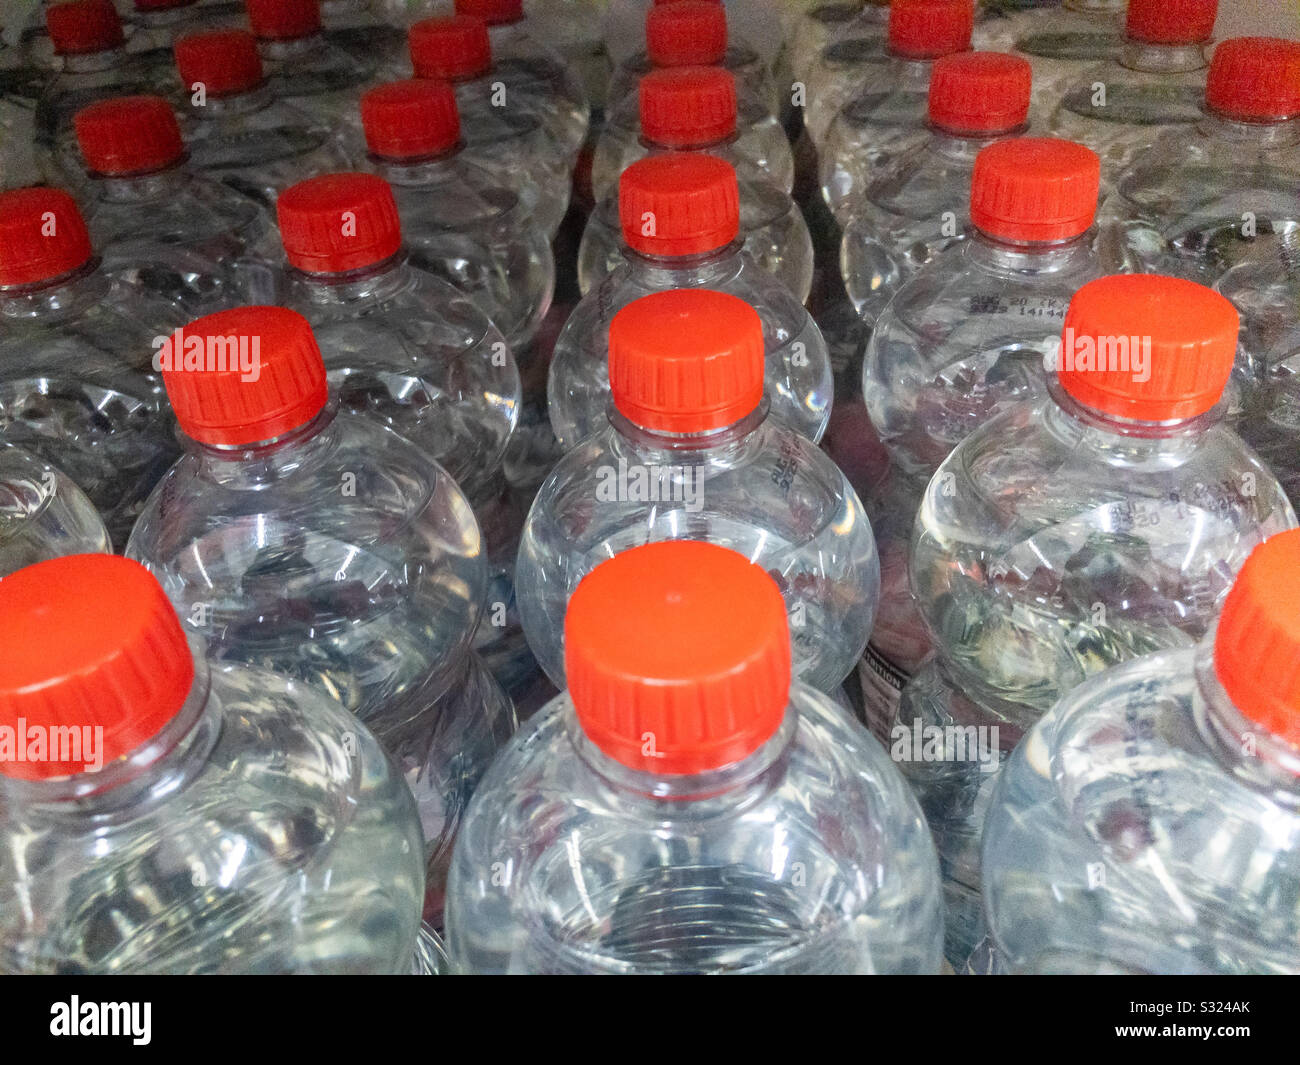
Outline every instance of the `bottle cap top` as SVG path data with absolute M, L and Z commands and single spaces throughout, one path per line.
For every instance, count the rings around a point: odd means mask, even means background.
M 1206 103 L 1209 109 L 1232 118 L 1258 122 L 1278 121 L 1300 115 L 1300 44 L 1287 40 L 1257 37 L 1232 39 L 1223 42 L 1215 49 L 1207 76 Z
M 425 19 L 413 24 L 408 33 L 408 46 L 413 69 L 417 77 L 459 80 L 477 77 L 488 71 L 492 64 L 490 40 L 486 24 L 481 19 L 457 15 Z
M 276 209 L 282 240 L 289 263 L 301 271 L 316 274 L 339 274 L 381 263 L 399 252 L 401 245 L 401 229 L 393 192 L 386 181 L 375 175 L 360 173 L 336 173 L 308 179 L 286 189 L 277 200 Z
M 266 40 L 282 40 L 304 38 L 318 33 L 322 30 L 321 0 L 246 0 L 247 15 L 253 34 L 258 38 Z
M 411 79 L 382 85 L 367 91 L 361 98 L 360 107 L 367 146 L 373 155 L 386 159 L 405 160 L 435 156 L 454 148 L 460 141 L 460 120 L 454 89 L 446 82 L 427 79 Z
M 1004 140 L 984 148 L 976 158 L 972 179 L 970 213 L 971 223 L 981 231 L 1004 241 L 1030 243 L 1070 240 L 1088 231 L 1096 215 L 1100 183 L 1100 159 L 1093 151 L 1076 143 L 1053 138 L 1025 138 Z
M 489 25 L 499 25 L 518 21 L 524 17 L 523 0 L 455 0 L 454 6 L 457 14 L 480 19 Z
M 701 153 L 668 153 L 649 156 L 626 167 L 619 181 L 619 206 L 622 231 L 626 245 L 643 254 L 664 257 L 697 255 L 723 247 L 736 239 L 739 229 L 738 183 L 733 166 L 721 158 Z
M 678 0 L 674 2 L 653 7 L 648 12 L 645 25 L 647 54 L 652 64 L 657 67 L 706 66 L 722 62 L 726 55 L 728 31 L 725 9 L 721 3 L 704 0 Z
M 202 85 L 205 95 L 217 98 L 245 92 L 261 84 L 264 76 L 262 64 L 253 34 L 240 30 L 227 30 L 192 35 L 179 39 L 173 47 L 178 72 L 187 91 L 192 91 L 196 85 Z
M 1218 0 L 1129 0 L 1126 24 L 1126 34 L 1130 39 L 1151 44 L 1178 45 L 1202 43 L 1211 41 L 1218 11 Z
M 59 55 L 89 54 L 122 47 L 125 43 L 125 35 L 121 20 L 111 0 L 71 0 L 47 7 L 45 14 L 46 25 L 54 51 Z
M 1003 133 L 1018 129 L 1027 122 L 1031 97 L 1032 69 L 1028 61 L 1018 56 L 993 52 L 961 52 L 942 57 L 934 62 L 929 91 L 929 118 L 932 125 L 949 132 L 961 135 Z
M 185 148 L 176 116 L 165 99 L 155 96 L 140 95 L 110 98 L 90 105 L 75 113 L 73 121 L 76 137 L 85 165 L 91 173 L 116 177 L 150 173 L 169 168 L 184 160 Z
M 887 35 L 888 49 L 891 54 L 910 59 L 933 59 L 970 48 L 974 22 L 974 5 L 972 0 L 894 0 L 890 7 Z
M 735 134 L 737 126 L 737 101 L 734 74 L 720 67 L 681 67 L 654 71 L 641 78 L 639 90 L 640 118 L 643 138 L 648 142 L 670 148 L 685 149 L 699 148 L 724 141 Z
M 27 187 L 0 193 L 0 285 L 11 286 L 34 284 L 67 274 L 85 264 L 92 257 L 93 251 L 85 222 L 73 197 L 61 189 L 46 187 Z

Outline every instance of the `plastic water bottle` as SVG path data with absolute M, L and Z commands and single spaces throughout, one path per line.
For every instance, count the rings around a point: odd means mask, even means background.
M 1153 651 L 1185 648 L 1204 636 L 1248 554 L 1267 537 L 1295 526 L 1295 514 L 1271 472 L 1223 420 L 1220 400 L 1232 368 L 1238 325 L 1236 312 L 1224 298 L 1192 282 L 1155 275 L 1121 275 L 1090 282 L 1070 302 L 1049 397 L 1016 404 L 988 421 L 959 445 L 932 478 L 918 513 L 910 567 L 911 586 L 939 654 L 904 690 L 890 749 L 919 795 L 939 851 L 948 905 L 947 957 L 958 965 L 974 947 L 980 891 L 979 836 L 1001 761 L 1021 736 L 1058 699 L 1093 673 Z
M 1214 630 L 1195 647 L 1161 651 L 1095 677 L 1073 691 L 1029 733 L 1003 773 L 986 822 L 983 855 L 985 906 L 994 944 L 1006 970 L 1014 972 L 1092 971 L 1197 974 L 1294 973 L 1300 966 L 1300 935 L 1293 895 L 1287 889 L 1300 831 L 1296 800 L 1300 719 L 1295 603 L 1300 595 L 1300 532 L 1277 534 L 1251 553 L 1228 594 Z
M 1207 78 L 1204 115 L 1197 124 L 1179 127 L 1136 156 L 1118 178 L 1101 217 L 1103 255 L 1108 263 L 1130 270 L 1172 274 L 1210 285 L 1239 261 L 1275 256 L 1269 244 L 1300 226 L 1300 51 L 1300 43 L 1270 38 L 1240 38 L 1223 42 L 1215 50 Z
M 500 328 L 514 351 L 523 351 L 533 340 L 551 305 L 557 275 L 554 258 L 546 233 L 534 224 L 522 199 L 497 174 L 480 163 L 461 144 L 461 126 L 455 95 L 448 84 L 427 80 L 407 80 L 373 88 L 361 98 L 361 112 L 368 149 L 367 167 L 388 182 L 398 205 L 405 242 L 414 264 L 454 285 Z
M 595 568 L 576 590 L 564 621 L 569 689 L 533 717 L 492 766 L 473 800 L 456 847 L 449 885 L 446 938 L 453 965 L 470 973 L 932 973 L 938 969 L 941 925 L 934 854 L 917 807 L 885 752 L 827 696 L 791 679 L 790 632 L 781 595 L 771 576 L 739 554 L 708 543 L 682 541 L 631 548 Z
M 779 57 L 777 68 L 784 76 L 778 79 L 778 84 L 784 85 L 796 81 L 808 85 L 824 49 L 839 41 L 851 39 L 868 14 L 872 17 L 876 31 L 873 35 L 882 41 L 887 17 L 887 4 L 860 3 L 855 0 L 849 2 L 819 3 L 799 13 Z
M 236 28 L 241 23 L 242 4 L 228 3 L 201 3 L 196 0 L 134 0 L 133 7 L 126 20 L 128 53 L 134 55 L 142 53 L 165 68 L 171 68 L 172 51 L 177 41 L 186 36 L 217 29 Z
M 286 677 L 244 666 L 207 666 L 199 640 L 189 640 L 159 583 L 135 562 L 105 555 L 79 555 L 38 563 L 0 581 L 0 725 L 11 740 L 0 752 L 0 954 L 5 972 L 30 974 L 397 973 L 409 970 L 417 941 L 422 883 L 419 826 L 408 791 L 371 734 L 333 701 Z
M 813 284 L 814 262 L 812 239 L 802 212 L 762 162 L 773 158 L 753 143 L 767 136 L 754 130 L 736 135 L 734 81 L 727 72 L 714 68 L 687 68 L 653 73 L 642 79 L 643 123 L 654 143 L 615 162 L 608 158 L 608 170 L 619 175 L 639 159 L 683 151 L 720 158 L 733 168 L 740 186 L 740 225 L 748 251 L 765 269 L 779 279 L 801 304 L 807 300 Z M 617 180 L 590 216 L 579 248 L 578 277 L 580 290 L 586 295 L 623 261 L 623 228 Z M 788 157 L 789 147 L 774 120 L 770 131 L 782 136 L 781 149 Z M 598 166 L 602 149 L 597 149 Z
M 73 0 L 48 7 L 45 14 L 50 40 L 61 67 L 41 90 L 32 121 L 36 163 L 49 184 L 78 186 L 84 182 L 73 126 L 73 116 L 89 104 L 112 97 L 167 91 L 166 70 L 142 57 L 127 57 L 125 31 L 111 0 Z
M 65 473 L 27 451 L 0 439 L 0 578 L 32 564 L 64 555 L 111 551 L 109 535 L 94 505 Z
M 580 75 L 571 69 L 564 57 L 534 31 L 541 28 L 526 16 L 522 0 L 454 0 L 457 15 L 478 19 L 486 24 L 495 80 L 500 80 L 505 87 L 507 101 L 512 90 L 528 98 L 530 107 L 545 120 L 571 167 L 586 138 L 590 120 L 590 105 Z
M 529 0 L 525 9 L 530 34 L 547 45 L 561 56 L 567 69 L 572 70 L 582 84 L 591 108 L 598 110 L 604 106 L 610 73 L 610 58 L 607 53 L 603 31 L 603 19 L 607 5 L 606 0 Z
M 572 186 L 572 162 L 564 129 L 572 124 L 547 93 L 538 91 L 535 84 L 497 72 L 486 25 L 466 15 L 422 20 L 411 27 L 409 38 L 410 61 L 416 78 L 450 81 L 455 89 L 462 122 L 462 136 L 471 155 L 509 182 L 531 212 L 533 223 L 553 238 L 567 210 Z
M 1118 56 L 1082 73 L 1067 87 L 1049 125 L 1054 134 L 1089 145 L 1102 157 L 1104 180 L 1112 181 L 1138 152 L 1168 130 L 1180 130 L 1180 136 L 1190 136 L 1193 125 L 1201 120 L 1207 64 L 1206 51 L 1211 41 L 1219 0 L 1129 0 L 1124 40 Z
M 835 109 L 851 96 L 853 88 L 864 76 L 869 77 L 872 69 L 871 64 L 878 64 L 885 59 L 892 4 L 889 0 L 865 0 L 852 20 L 832 34 L 821 49 L 817 51 L 803 72 L 806 94 L 806 107 L 803 117 L 803 126 L 809 134 L 809 113 L 814 101 L 825 101 L 817 106 L 818 127 L 824 132 L 833 118 Z
M 753 306 L 762 321 L 765 347 L 765 388 L 773 415 L 817 442 L 831 414 L 832 372 L 826 343 L 811 316 L 782 283 L 760 265 L 750 248 L 757 245 L 761 254 L 775 243 L 772 233 L 740 234 L 739 192 L 735 172 L 726 161 L 706 154 L 679 153 L 650 156 L 625 169 L 620 184 L 619 207 L 623 221 L 623 261 L 580 301 L 566 322 L 556 342 L 548 378 L 548 411 L 557 440 L 567 451 L 605 425 L 610 396 L 608 365 L 610 322 L 619 311 L 641 297 L 669 289 L 704 288 L 730 293 Z
M 899 287 L 969 230 L 970 185 L 976 157 L 985 147 L 1003 138 L 1024 134 L 1030 105 L 1031 70 L 1025 60 L 1000 53 L 970 52 L 936 60 L 930 91 L 929 114 L 930 135 L 879 173 L 835 169 L 822 192 L 845 231 L 840 246 L 841 273 L 852 304 L 864 319 L 872 324 Z
M 610 82 L 607 105 L 612 111 L 629 98 L 635 101 L 641 77 L 654 70 L 693 66 L 722 66 L 734 75 L 739 95 L 761 102 L 772 115 L 780 111 L 777 89 L 760 54 L 743 38 L 729 34 L 725 5 L 717 0 L 673 0 L 652 5 L 646 14 L 644 47 L 624 59 L 615 70 Z
M 170 333 L 184 319 L 179 308 L 134 292 L 101 271 L 83 220 L 72 197 L 62 190 L 36 187 L 0 193 L 0 436 L 60 468 L 89 498 L 103 518 L 116 545 L 123 546 L 149 492 L 179 455 L 171 416 L 150 363 L 156 337 Z M 24 513 L 31 500 L 10 488 L 15 505 Z
M 782 127 L 761 102 L 741 90 L 733 74 L 719 66 L 659 69 L 641 77 L 637 95 L 627 97 L 611 111 L 595 148 L 592 166 L 592 190 L 598 202 L 616 189 L 619 174 L 634 161 L 656 151 L 701 150 L 726 157 L 745 179 L 763 180 L 787 194 L 792 190 L 794 177 L 793 155 Z
M 380 56 L 361 57 L 331 42 L 323 32 L 320 0 L 245 0 L 249 23 L 256 38 L 270 88 L 274 95 L 287 99 L 325 125 L 333 125 L 354 108 L 359 92 L 375 78 Z
M 127 545 L 127 555 L 146 564 L 161 582 L 186 626 L 205 638 L 212 661 L 268 668 L 335 698 L 375 733 L 414 792 L 424 834 L 427 869 L 425 916 L 437 922 L 450 845 L 469 794 L 488 761 L 515 726 L 513 707 L 469 648 L 482 610 L 487 575 L 481 539 L 468 501 L 449 475 L 422 450 L 376 418 L 348 410 L 328 392 L 325 366 L 306 320 L 289 308 L 246 306 L 197 320 L 159 354 L 164 381 L 186 443 L 186 454 L 155 489 Z
M 930 74 L 934 59 L 970 49 L 975 9 L 971 0 L 896 0 L 891 4 L 885 49 L 880 55 L 868 54 L 861 62 L 850 62 L 841 76 L 825 79 L 809 97 L 804 113 L 805 128 L 819 151 L 823 167 L 852 153 L 866 155 L 876 162 L 924 134 Z
M 1044 358 L 1058 346 L 1065 311 L 1074 292 L 1103 273 L 1092 248 L 1100 163 L 1091 150 L 1061 140 L 1027 138 L 1002 141 L 983 150 L 976 159 L 971 198 L 972 235 L 905 284 L 878 320 L 863 357 L 861 390 L 872 425 L 891 458 L 886 484 L 865 497 L 881 554 L 884 594 L 861 676 L 868 726 L 884 740 L 895 715 L 900 690 L 930 651 L 930 638 L 908 590 L 907 560 L 914 519 L 930 476 L 962 439 L 1010 406 L 1045 393 Z
M 603 560 L 628 547 L 659 539 L 700 539 L 736 549 L 772 574 L 785 597 L 791 616 L 796 676 L 822 691 L 835 692 L 863 652 L 878 602 L 879 568 L 872 531 L 856 495 L 830 459 L 794 429 L 772 417 L 764 391 L 764 336 L 758 312 L 734 295 L 696 288 L 661 291 L 634 301 L 615 315 L 609 328 L 609 375 L 612 399 L 608 424 L 563 457 L 539 490 L 525 526 L 516 572 L 521 619 L 533 653 L 558 688 L 564 686 L 563 620 L 569 597 L 583 576 Z
M 361 62 L 368 65 L 389 66 L 402 61 L 407 49 L 405 26 L 393 24 L 384 16 L 382 0 L 320 0 L 320 14 L 324 35 L 329 42 L 348 51 Z
M 175 47 L 176 64 L 186 93 L 190 159 L 192 167 L 270 206 L 280 191 L 299 180 L 348 167 L 350 159 L 334 130 L 291 103 L 275 97 L 264 74 L 255 39 L 245 31 L 216 31 L 184 38 Z
M 87 214 L 95 244 L 104 258 L 105 269 L 155 297 L 175 302 L 194 314 L 268 295 L 270 257 L 274 248 L 275 229 L 265 207 L 231 188 L 192 171 L 186 164 L 186 151 L 177 120 L 169 104 L 161 97 L 139 96 L 106 100 L 83 109 L 75 117 L 77 140 L 92 185 Z

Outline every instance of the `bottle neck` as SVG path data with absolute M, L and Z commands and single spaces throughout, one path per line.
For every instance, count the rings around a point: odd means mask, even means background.
M 680 433 L 651 428 L 636 424 L 620 411 L 611 399 L 608 411 L 609 421 L 616 433 L 637 453 L 653 460 L 690 457 L 692 462 L 724 461 L 743 452 L 767 417 L 769 404 L 765 395 L 755 409 L 734 423 L 704 432 Z
M 1120 62 L 1125 68 L 1147 73 L 1179 73 L 1200 70 L 1207 65 L 1205 43 L 1168 45 L 1154 44 L 1126 38 L 1120 56 Z
M 1093 230 L 1089 230 L 1077 236 L 1053 242 L 1015 242 L 975 229 L 966 243 L 966 254 L 971 263 L 989 271 L 1010 274 L 1049 274 L 1077 269 L 1093 258 L 1092 242 Z
M 313 53 L 326 47 L 326 40 L 321 32 L 302 37 L 287 39 L 258 39 L 258 51 L 265 60 L 276 63 L 309 56 Z
M 268 82 L 264 80 L 257 85 L 247 90 L 217 97 L 208 95 L 201 106 L 190 105 L 188 113 L 197 120 L 214 120 L 257 112 L 269 106 L 275 98 Z
M 337 273 L 309 273 L 293 267 L 286 268 L 286 276 L 298 296 L 315 307 L 346 307 L 390 298 L 405 287 L 412 275 L 404 252 L 400 251 L 386 259 L 355 270 Z
M 1300 142 L 1300 117 L 1270 121 L 1250 122 L 1208 110 L 1200 130 L 1206 135 L 1227 143 L 1257 152 L 1265 152 L 1292 147 Z
M 126 61 L 125 47 L 118 47 L 97 52 L 81 54 L 67 55 L 63 57 L 63 69 L 65 73 L 78 74 L 101 73 Z
M 100 259 L 94 256 L 72 272 L 27 285 L 0 288 L 0 316 L 10 320 L 53 319 L 79 315 L 89 308 L 104 301 L 108 296 L 111 284 L 107 276 L 99 270 Z
M 1186 460 L 1196 449 L 1205 433 L 1221 420 L 1222 414 L 1218 406 L 1200 415 L 1164 421 L 1148 421 L 1128 418 L 1097 410 L 1079 401 L 1063 388 L 1056 373 L 1047 371 L 1047 388 L 1050 400 L 1045 411 L 1045 424 L 1059 437 L 1081 447 L 1114 456 L 1128 466 L 1142 466 L 1154 462 L 1176 464 Z
M 437 155 L 403 159 L 395 159 L 369 154 L 368 159 L 375 172 L 393 186 L 429 186 L 446 184 L 456 179 L 458 171 L 455 163 L 462 151 L 463 142 L 458 142 L 455 146 Z
M 655 256 L 637 251 L 625 245 L 623 251 L 630 275 L 637 283 L 656 290 L 669 288 L 692 287 L 712 284 L 734 276 L 740 267 L 740 253 L 743 245 L 738 239 L 724 246 L 694 255 L 680 256 Z
M 209 444 L 186 438 L 186 447 L 197 457 L 206 478 L 230 490 L 259 490 L 291 476 L 333 446 L 337 405 L 332 398 L 307 422 L 277 436 L 248 444 L 230 445 Z
M 139 175 L 121 176 L 94 176 L 97 198 L 105 202 L 122 203 L 148 202 L 177 195 L 187 183 L 190 176 L 181 161 L 162 170 Z

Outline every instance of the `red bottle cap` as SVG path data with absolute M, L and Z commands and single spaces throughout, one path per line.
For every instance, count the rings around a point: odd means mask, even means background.
M 1236 708 L 1247 718 L 1294 747 L 1300 747 L 1300 609 L 1300 529 L 1275 534 L 1251 552 L 1226 597 L 1215 634 L 1214 667 L 1220 682 Z
M 34 284 L 67 274 L 81 267 L 92 257 L 93 251 L 84 220 L 74 198 L 61 189 L 45 187 L 28 187 L 0 193 L 0 286 L 12 286 Z
M 1093 151 L 1073 142 L 1049 138 L 1016 138 L 989 145 L 978 154 L 973 172 L 970 211 L 972 224 L 986 234 L 1011 242 L 1046 242 L 1072 239 L 1087 231 L 1095 218 L 1100 184 L 1100 159 Z
M 408 47 L 414 73 L 419 78 L 462 80 L 480 76 L 491 68 L 491 46 L 486 24 L 480 19 L 457 15 L 426 19 L 412 25 L 408 33 Z
M 1030 63 L 1021 57 L 996 52 L 961 52 L 936 59 L 932 70 L 929 94 L 929 118 L 932 125 L 948 132 L 960 135 L 1005 133 L 1018 129 L 1027 122 L 1031 96 L 1032 70 Z
M 157 580 L 139 563 L 111 555 L 91 554 L 60 557 L 21 569 L 0 581 L 0 726 L 22 741 L 0 763 L 0 775 L 32 781 L 68 777 L 103 768 L 146 745 L 176 716 L 190 693 L 195 673 L 191 652 L 175 612 Z
M 267 40 L 280 40 L 297 39 L 310 36 L 320 32 L 322 28 L 322 21 L 320 0 L 246 0 L 248 19 L 253 33 L 257 38 Z
M 524 18 L 524 13 L 522 0 L 456 0 L 454 5 L 456 14 L 478 18 L 489 25 L 498 25 L 511 23 Z
M 735 134 L 737 125 L 737 102 L 734 75 L 721 67 L 683 67 L 654 71 L 642 77 L 639 88 L 640 123 L 643 137 L 647 142 L 671 148 L 684 149 L 698 148 L 724 141 Z
M 460 140 L 460 121 L 454 90 L 447 82 L 424 79 L 412 79 L 382 85 L 368 91 L 361 97 L 360 108 L 367 145 L 371 153 L 382 158 L 401 160 L 435 156 L 455 147 Z
M 1209 109 L 1235 119 L 1258 122 L 1280 121 L 1300 115 L 1300 46 L 1296 42 L 1274 38 L 1233 38 L 1218 45 L 1214 52 L 1207 77 L 1206 104 Z
M 211 445 L 246 446 L 274 439 L 311 421 L 325 405 L 328 395 L 325 367 L 308 321 L 295 311 L 273 306 L 244 306 L 201 317 L 170 336 L 167 345 L 155 355 L 155 366 L 161 361 L 163 382 L 180 428 L 195 441 Z
M 382 262 L 396 254 L 401 248 L 401 232 L 397 209 L 390 185 L 378 176 L 361 173 L 335 173 L 305 180 L 286 189 L 277 200 L 276 208 L 282 240 L 289 263 L 301 271 L 320 274 L 344 273 Z
M 888 26 L 888 49 L 891 54 L 908 59 L 933 59 L 970 48 L 974 22 L 974 5 L 972 0 L 893 0 L 890 8 Z
M 726 55 L 728 32 L 725 9 L 721 3 L 704 0 L 678 0 L 672 3 L 650 8 L 645 23 L 647 54 L 652 64 L 657 67 L 707 66 L 722 62 Z
M 109 176 L 125 176 L 155 172 L 175 165 L 184 159 L 185 149 L 176 117 L 166 100 L 156 96 L 140 95 L 106 99 L 83 108 L 74 115 L 73 123 L 79 147 L 87 169 L 92 173 Z
M 45 22 L 55 53 L 59 55 L 89 54 L 121 47 L 126 43 L 121 20 L 111 0 L 71 0 L 71 2 L 52 5 L 45 11 Z
M 1228 300 L 1212 290 L 1189 281 L 1149 274 L 1109 276 L 1087 283 L 1077 291 L 1066 312 L 1058 374 L 1059 385 L 1076 400 L 1093 411 L 1152 423 L 1188 419 L 1208 411 L 1219 401 L 1233 367 L 1239 328 L 1239 314 Z
M 240 30 L 228 30 L 191 35 L 178 40 L 173 48 L 178 72 L 187 91 L 192 91 L 195 85 L 202 84 L 207 95 L 216 98 L 245 92 L 257 87 L 264 80 L 263 68 L 253 34 Z
M 613 403 L 622 414 L 639 427 L 673 433 L 699 433 L 732 425 L 756 409 L 762 400 L 764 379 L 764 343 L 760 318 L 751 305 L 730 294 L 695 288 L 662 291 L 636 300 L 615 314 L 609 329 L 609 374 Z
M 1203 43 L 1211 40 L 1218 12 L 1218 0 L 1129 0 L 1125 33 L 1130 39 L 1151 44 L 1178 45 Z
M 688 775 L 719 769 L 750 756 L 778 731 L 788 703 L 791 678 L 791 644 L 783 599 L 772 577 L 738 553 L 716 545 L 683 540 L 655 543 L 629 549 L 596 567 L 581 581 L 570 600 L 565 620 L 565 660 L 569 695 L 584 733 L 602 752 L 626 767 L 659 775 Z
M 739 229 L 738 183 L 733 166 L 724 160 L 707 154 L 673 153 L 649 156 L 628 166 L 621 175 L 619 187 L 620 222 L 626 245 L 643 254 L 664 257 L 696 255 L 724 247 L 737 237 Z

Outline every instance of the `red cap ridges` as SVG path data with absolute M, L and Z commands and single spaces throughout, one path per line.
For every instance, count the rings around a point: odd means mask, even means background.
M 0 582 L 0 726 L 31 738 L 33 729 L 50 738 L 59 729 L 89 729 L 98 742 L 90 753 L 82 746 L 80 761 L 52 760 L 53 750 L 47 745 L 43 759 L 32 760 L 29 738 L 23 757 L 0 760 L 0 776 L 29 780 L 59 779 L 103 769 L 145 746 L 172 720 L 185 703 L 193 685 L 194 667 L 191 651 L 176 614 L 157 580 L 139 563 L 113 555 L 91 554 L 59 557 L 18 570 Z
M 734 135 L 737 124 L 737 101 L 734 74 L 720 67 L 684 67 L 653 71 L 642 78 L 639 87 L 641 133 L 646 141 L 669 148 L 690 149 L 718 143 Z
M 764 379 L 764 342 L 761 321 L 753 307 L 735 296 L 710 290 L 693 288 L 662 291 L 636 300 L 615 314 L 609 329 L 609 376 L 614 406 L 636 426 L 672 433 L 704 433 L 732 425 L 756 409 L 762 400 Z
M 311 178 L 291 186 L 278 198 L 276 207 L 281 236 L 288 260 L 297 269 L 310 273 L 342 273 L 376 264 L 396 254 L 401 246 L 400 222 L 392 190 L 386 181 L 376 175 L 360 173 L 338 173 Z
M 368 91 L 361 97 L 360 108 L 367 145 L 371 153 L 381 158 L 405 160 L 437 155 L 457 146 L 460 136 L 460 119 L 454 90 L 447 82 L 428 79 L 411 79 L 382 85 Z
M 1273 536 L 1251 552 L 1226 597 L 1214 638 L 1214 668 L 1219 680 L 1235 707 L 1248 719 L 1294 747 L 1300 748 L 1300 608 L 1300 530 L 1293 529 Z
M 1144 43 L 1166 45 L 1183 45 L 1209 42 L 1212 38 L 1218 10 L 1218 0 L 1129 0 L 1125 33 L 1130 39 Z
M 1218 45 L 1214 52 L 1207 77 L 1206 104 L 1209 109 L 1234 119 L 1258 122 L 1278 121 L 1300 115 L 1300 43 L 1274 38 L 1253 37 L 1230 39 Z
M 889 13 L 887 47 L 891 54 L 908 59 L 933 59 L 970 48 L 974 22 L 974 0 L 893 0 Z
M 791 683 L 791 646 L 784 602 L 772 576 L 737 552 L 712 544 L 679 539 L 631 548 L 598 565 L 581 581 L 571 597 L 566 614 L 564 644 L 567 689 L 582 730 L 599 750 L 625 767 L 658 775 L 684 776 L 720 769 L 752 755 L 777 732 L 785 715 Z
M 1066 311 L 1057 378 L 1064 391 L 1090 410 L 1131 420 L 1162 422 L 1190 419 L 1211 409 L 1220 399 L 1233 368 L 1240 318 L 1231 303 L 1217 292 L 1189 281 L 1152 274 L 1114 275 L 1089 282 L 1078 290 Z M 1141 358 L 1123 357 L 1136 343 L 1143 347 Z
M 1005 133 L 1019 128 L 1027 122 L 1031 96 L 1032 66 L 1022 57 L 997 52 L 962 52 L 942 57 L 934 62 L 929 91 L 929 118 L 932 125 L 951 133 L 967 135 Z
M 253 34 L 240 30 L 229 30 L 197 34 L 181 38 L 173 47 L 178 72 L 187 90 L 192 90 L 196 84 L 203 84 L 206 96 L 217 97 L 246 92 L 262 83 L 264 72 Z
M 34 284 L 67 274 L 81 267 L 92 257 L 93 251 L 84 219 L 73 197 L 61 189 L 46 187 L 28 187 L 0 193 L 0 285 L 10 286 Z
M 1100 159 L 1092 150 L 1073 142 L 1050 138 L 1014 138 L 988 146 L 977 155 L 972 180 L 970 212 L 971 224 L 988 235 L 1011 242 L 1046 242 L 1072 239 L 1087 231 L 1095 218 L 1100 182 Z
M 122 47 L 126 40 L 121 20 L 111 0 L 71 0 L 71 2 L 55 4 L 45 11 L 45 22 L 55 53 L 61 55 L 89 54 Z
M 252 31 L 259 39 L 276 40 L 297 39 L 319 33 L 322 28 L 322 21 L 320 0 L 246 0 L 247 14 Z
M 324 406 L 328 397 L 326 372 L 317 343 L 307 320 L 295 311 L 275 306 L 247 306 L 219 312 L 198 319 L 171 335 L 167 348 L 160 351 L 163 382 L 181 430 L 198 442 L 215 446 L 246 446 L 274 439 L 308 423 Z M 205 359 L 202 368 L 195 369 L 190 362 L 192 351 L 200 351 Z M 251 361 L 255 368 L 254 375 L 242 369 Z
M 83 108 L 74 115 L 73 123 L 79 147 L 87 169 L 93 173 L 108 176 L 126 176 L 153 172 L 173 166 L 184 159 L 185 149 L 176 117 L 168 101 L 158 96 L 139 95 L 106 99 Z
M 480 19 L 458 15 L 426 19 L 412 25 L 408 33 L 408 50 L 416 77 L 457 80 L 476 77 L 488 71 L 492 64 L 490 40 L 486 24 Z
M 652 64 L 657 67 L 677 67 L 721 63 L 726 55 L 728 33 L 725 9 L 721 3 L 704 0 L 677 0 L 675 2 L 651 8 L 647 15 L 645 28 L 647 53 Z
M 738 181 L 732 164 L 714 156 L 700 153 L 668 153 L 649 156 L 628 166 L 619 179 L 619 211 L 623 237 L 628 246 L 642 254 L 664 257 L 697 255 L 723 247 L 736 239 L 739 229 Z
M 455 0 L 454 6 L 456 14 L 480 19 L 489 25 L 499 25 L 518 21 L 524 17 L 524 13 L 522 0 Z

